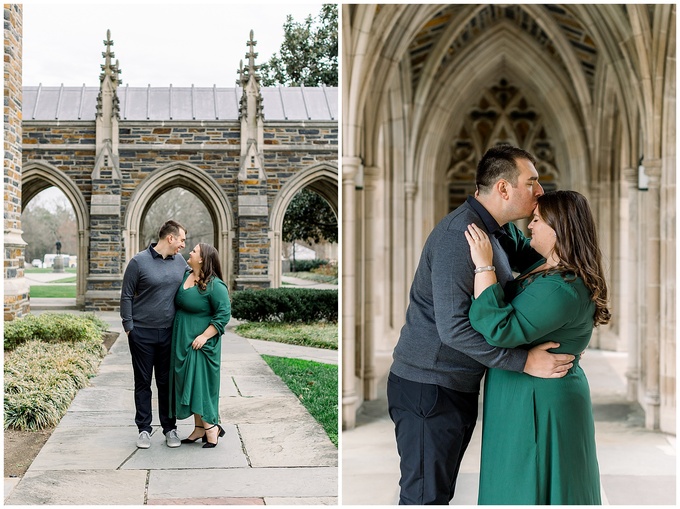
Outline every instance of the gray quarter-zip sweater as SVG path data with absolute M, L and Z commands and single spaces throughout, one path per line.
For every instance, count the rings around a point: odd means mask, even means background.
M 190 268 L 187 263 L 181 255 L 169 256 L 165 258 L 154 250 L 155 243 L 145 250 L 138 253 L 131 259 L 125 271 L 123 280 L 120 303 L 120 313 L 125 331 L 130 331 L 136 326 L 144 328 L 165 328 L 172 327 L 175 314 L 174 297 L 183 280 L 184 272 Z
M 511 223 L 501 227 L 476 199 L 469 197 L 465 203 L 449 214 L 435 227 L 426 241 L 410 291 L 410 301 L 406 314 L 406 320 L 394 351 L 391 372 L 410 381 L 439 385 L 463 392 L 479 392 L 480 381 L 487 367 L 523 372 L 528 353 L 525 349 L 504 349 L 490 346 L 484 338 L 471 327 L 468 316 L 474 289 L 474 264 L 471 258 L 469 245 L 464 235 L 469 224 L 474 223 L 489 234 L 494 253 L 493 258 L 497 279 L 502 286 L 513 279 L 512 270 L 520 271 L 542 258 L 529 245 L 529 240 Z

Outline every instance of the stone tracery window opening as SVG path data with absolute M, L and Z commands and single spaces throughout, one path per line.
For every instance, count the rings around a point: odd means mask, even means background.
M 560 174 L 555 163 L 555 149 L 553 141 L 544 124 L 540 113 L 522 93 L 505 78 L 501 78 L 496 85 L 482 91 L 480 99 L 469 109 L 457 136 L 451 143 L 451 158 L 446 176 L 448 191 L 448 206 L 450 211 L 464 202 L 468 195 L 474 194 L 476 165 L 488 148 L 501 143 L 509 143 L 528 150 L 537 158 L 536 168 L 539 174 L 541 184 L 546 191 L 559 188 Z

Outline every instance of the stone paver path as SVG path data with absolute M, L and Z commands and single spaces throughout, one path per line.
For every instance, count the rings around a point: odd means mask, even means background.
M 249 341 L 236 335 L 229 328 L 223 337 L 220 411 L 226 434 L 215 449 L 203 449 L 200 442 L 171 449 L 166 446 L 156 415 L 153 422 L 152 447 L 146 450 L 136 449 L 137 430 L 134 421 L 133 376 L 128 344 L 125 335 L 121 335 L 101 364 L 99 373 L 88 387 L 80 390 L 68 411 L 25 475 L 6 496 L 5 504 L 96 505 L 284 505 L 295 504 L 336 505 L 338 501 L 338 450 L 296 397 L 265 363 Z M 180 437 L 187 437 L 193 429 L 193 418 L 177 422 Z M 108 316 L 108 320 L 116 330 L 122 330 L 117 316 Z M 157 412 L 157 404 L 154 398 L 153 409 Z

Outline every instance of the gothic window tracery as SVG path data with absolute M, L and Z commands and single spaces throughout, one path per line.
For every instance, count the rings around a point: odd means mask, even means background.
M 501 78 L 496 85 L 482 91 L 480 99 L 469 109 L 458 134 L 451 143 L 451 158 L 446 176 L 449 193 L 449 210 L 452 210 L 465 201 L 467 195 L 474 194 L 476 165 L 488 148 L 501 143 L 509 143 L 527 150 L 537 158 L 536 168 L 539 174 L 540 181 L 545 190 L 555 189 L 559 187 L 559 172 L 555 163 L 555 146 L 539 112 L 518 88 L 510 83 L 507 79 Z

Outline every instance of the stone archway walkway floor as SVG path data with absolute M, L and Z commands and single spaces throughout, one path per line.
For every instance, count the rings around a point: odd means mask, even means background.
M 79 392 L 65 415 L 22 479 L 12 487 L 5 479 L 5 504 L 12 505 L 213 505 L 288 505 L 295 504 L 338 505 L 338 450 L 296 397 L 270 369 L 258 352 L 304 358 L 337 363 L 337 352 L 291 346 L 269 351 L 268 346 L 242 338 L 233 333 L 231 323 L 223 337 L 221 375 L 220 411 L 226 434 L 215 449 L 202 449 L 200 441 L 173 449 L 167 447 L 156 414 L 154 418 L 151 449 L 136 449 L 137 430 L 134 421 L 133 375 L 128 345 L 117 313 L 97 313 L 121 335 L 102 362 L 99 372 L 88 387 Z M 188 436 L 193 428 L 193 418 L 177 422 L 180 438 Z M 155 397 L 152 408 L 158 412 Z
M 627 353 L 588 349 L 580 362 L 589 380 L 595 420 L 595 430 L 603 504 L 640 506 L 661 505 L 676 506 L 676 436 L 644 429 L 644 414 L 638 404 L 626 399 L 626 381 Z M 399 494 L 399 461 L 394 434 L 394 426 L 387 413 L 386 376 L 379 385 L 379 399 L 365 403 L 357 416 L 356 428 L 342 431 L 343 484 L 342 503 L 348 505 L 362 505 L 366 504 L 397 505 Z M 462 462 L 452 505 L 476 506 L 481 448 L 481 401 L 480 397 L 480 415 L 470 444 Z M 390 359 L 385 359 L 382 373 L 390 367 Z

